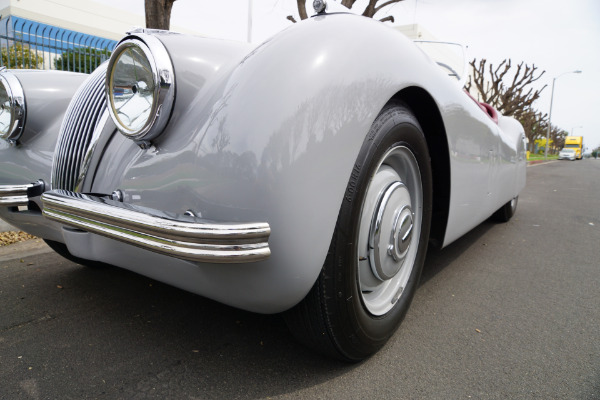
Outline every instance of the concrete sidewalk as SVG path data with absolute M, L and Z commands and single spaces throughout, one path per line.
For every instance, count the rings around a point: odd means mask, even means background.
M 0 246 L 0 262 L 5 262 L 14 259 L 28 257 L 34 255 L 46 253 L 52 251 L 41 238 L 28 239 L 30 240 L 19 241 L 5 245 Z M 20 231 L 19 229 L 0 219 L 0 234 L 12 231 Z
M 24 258 L 30 256 L 52 252 L 52 249 L 40 238 L 33 239 L 14 243 L 0 247 L 0 262 L 4 262 L 16 259 Z

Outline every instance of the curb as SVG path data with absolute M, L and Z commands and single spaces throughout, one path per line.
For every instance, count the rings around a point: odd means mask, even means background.
M 543 164 L 552 163 L 557 161 L 559 160 L 534 160 L 530 161 L 527 161 L 527 166 L 533 166 Z
M 51 252 L 53 250 L 41 239 L 32 239 L 22 242 L 18 242 L 5 246 L 0 246 L 0 262 L 10 261 L 11 260 L 20 259 L 31 256 Z

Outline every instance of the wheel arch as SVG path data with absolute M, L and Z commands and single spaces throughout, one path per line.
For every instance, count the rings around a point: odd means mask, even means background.
M 405 103 L 413 112 L 423 130 L 427 143 L 431 161 L 433 184 L 432 222 L 430 234 L 430 244 L 440 249 L 443 243 L 448 220 L 450 201 L 450 157 L 447 136 L 442 117 L 436 102 L 426 90 L 412 86 L 404 89 L 395 94 L 390 101 L 395 100 Z

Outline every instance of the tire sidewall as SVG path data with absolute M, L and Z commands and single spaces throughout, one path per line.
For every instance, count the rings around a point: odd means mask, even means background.
M 349 357 L 362 357 L 361 353 L 372 353 L 384 344 L 401 322 L 406 313 L 417 288 L 427 249 L 431 219 L 432 195 L 432 183 L 430 161 L 426 140 L 418 123 L 406 106 L 399 104 L 391 104 L 383 110 L 374 123 L 362 147 L 349 180 L 338 220 L 333 268 L 337 307 L 343 314 L 339 320 L 343 325 L 343 331 L 351 333 L 346 337 L 356 349 L 358 354 Z M 392 309 L 382 316 L 375 316 L 368 311 L 363 301 L 359 285 L 356 244 L 358 240 L 359 223 L 364 202 L 369 184 L 382 158 L 388 150 L 397 146 L 405 146 L 412 152 L 416 159 L 420 171 L 423 196 L 422 220 L 417 253 L 412 271 L 403 293 Z

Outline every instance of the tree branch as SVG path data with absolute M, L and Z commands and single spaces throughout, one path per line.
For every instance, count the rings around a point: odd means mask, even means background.
M 369 0 L 369 2 L 362 14 L 364 16 L 372 18 L 375 13 L 375 7 L 378 0 Z
M 357 1 L 355 0 L 342 0 L 341 4 L 349 9 L 351 9 L 354 4 Z
M 374 14 L 381 10 L 383 8 L 389 5 L 402 1 L 404 0 L 388 0 L 388 1 L 380 5 L 375 8 Z
M 533 108 L 533 104 L 538 98 L 547 85 L 537 89 L 531 86 L 534 81 L 537 81 L 545 72 L 538 73 L 535 65 L 530 66 L 522 62 L 517 65 L 513 75 L 511 71 L 512 63 L 510 59 L 505 60 L 495 67 L 491 64 L 487 65 L 487 61 L 483 59 L 477 63 L 475 59 L 469 63 L 472 68 L 472 73 L 466 86 L 470 90 L 473 86 L 478 91 L 481 101 L 491 105 L 504 115 L 514 117 L 520 121 L 530 142 L 530 150 L 533 150 L 533 144 L 537 138 L 544 136 L 548 125 L 544 126 L 547 115 L 542 114 Z M 559 129 L 553 137 L 554 145 L 560 144 Z
M 387 6 L 405 0 L 387 0 L 378 6 L 377 3 L 382 0 L 369 0 L 368 4 L 361 15 L 368 17 L 373 18 L 376 13 Z M 297 5 L 300 17 L 302 20 L 308 17 L 306 10 L 306 0 L 297 0 Z M 357 0 L 342 0 L 340 4 L 350 9 L 353 7 Z M 381 22 L 390 21 L 394 22 L 394 16 L 389 16 L 380 20 Z M 286 18 L 291 21 L 290 16 Z

